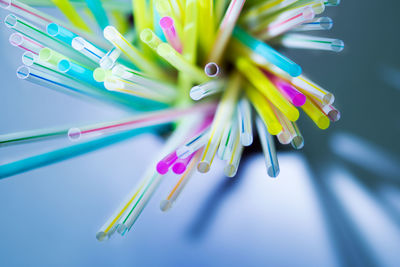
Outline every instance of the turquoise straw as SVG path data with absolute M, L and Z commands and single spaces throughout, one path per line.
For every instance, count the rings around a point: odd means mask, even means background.
M 79 36 L 69 30 L 55 23 L 51 23 L 47 25 L 46 30 L 49 35 L 57 39 L 66 44 L 71 45 L 72 41 L 75 37 L 77 37 Z
M 256 39 L 237 26 L 236 26 L 233 32 L 233 35 L 236 39 L 256 53 L 263 57 L 270 63 L 278 67 L 289 74 L 293 77 L 299 76 L 303 72 L 300 66 L 277 51 L 265 43 Z
M 59 61 L 58 66 L 57 66 L 60 72 L 65 73 L 71 76 L 72 77 L 85 82 L 91 85 L 101 89 L 105 89 L 103 83 L 99 82 L 96 81 L 93 76 L 93 71 L 86 68 L 71 61 L 67 59 L 64 59 Z
M 108 135 L 97 139 L 86 142 L 73 145 L 52 151 L 29 157 L 9 163 L 0 166 L 0 179 L 2 179 L 25 172 L 31 170 L 55 163 L 99 149 L 128 139 L 142 133 L 147 132 L 155 127 L 153 126 L 144 128 L 132 130 L 112 135 Z
M 87 4 L 88 7 L 93 15 L 94 15 L 95 19 L 102 30 L 106 27 L 110 25 L 109 22 L 107 15 L 102 5 L 101 1 L 97 0 L 85 0 Z

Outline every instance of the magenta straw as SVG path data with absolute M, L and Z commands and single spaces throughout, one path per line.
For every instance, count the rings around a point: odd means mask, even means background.
M 173 152 L 169 154 L 161 160 L 158 163 L 156 167 L 157 172 L 162 175 L 166 174 L 168 172 L 169 168 L 178 158 L 176 154 L 176 151 L 173 151 Z
M 183 159 L 177 159 L 172 168 L 172 169 L 175 174 L 181 174 L 185 172 L 187 168 L 187 167 L 197 152 L 198 151 L 194 152 L 189 156 Z
M 295 106 L 299 107 L 305 104 L 306 100 L 306 96 L 299 91 L 293 86 L 289 83 L 273 75 L 269 74 L 267 74 L 268 77 L 271 81 L 278 89 L 286 99 L 287 99 Z
M 182 53 L 182 44 L 181 42 L 174 26 L 174 22 L 172 18 L 167 16 L 161 18 L 159 23 L 168 42 L 177 52 Z

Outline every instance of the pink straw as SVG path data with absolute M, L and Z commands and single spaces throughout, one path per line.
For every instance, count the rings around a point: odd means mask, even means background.
M 293 86 L 289 83 L 280 78 L 270 74 L 266 74 L 271 81 L 278 89 L 286 99 L 287 99 L 294 105 L 298 107 L 303 106 L 306 101 L 306 96 L 299 91 Z
M 176 31 L 174 26 L 174 22 L 172 18 L 168 16 L 166 16 L 161 18 L 159 23 L 168 42 L 177 52 L 182 53 L 182 44 Z
M 176 154 L 176 151 L 173 151 L 173 152 L 169 154 L 161 160 L 158 163 L 156 167 L 157 172 L 162 175 L 166 174 L 168 172 L 169 168 L 178 158 Z
M 175 174 L 180 174 L 184 173 L 192 159 L 195 155 L 197 152 L 198 151 L 194 152 L 189 156 L 183 159 L 177 159 L 172 168 L 172 169 Z

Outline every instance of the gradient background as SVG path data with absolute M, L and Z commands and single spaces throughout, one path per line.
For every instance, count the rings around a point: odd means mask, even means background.
M 346 49 L 340 54 L 299 50 L 284 51 L 288 56 L 301 65 L 308 76 L 335 94 L 337 107 L 342 111 L 342 119 L 325 131 L 319 131 L 303 113 L 300 123 L 306 144 L 302 151 L 282 150 L 279 154 L 281 173 L 277 180 L 267 178 L 263 157 L 258 147 L 247 151 L 236 179 L 223 178 L 221 162 L 217 161 L 209 174 L 194 176 L 170 212 L 162 213 L 159 209 L 159 203 L 167 194 L 178 178 L 168 175 L 129 234 L 123 238 L 116 235 L 110 241 L 101 243 L 95 239 L 95 233 L 135 184 L 161 145 L 163 140 L 151 135 L 143 135 L 104 149 L 6 179 L 0 181 L 0 266 L 400 266 L 400 146 L 397 139 L 400 133 L 398 102 L 400 95 L 399 15 L 400 5 L 398 1 L 356 1 L 344 0 L 338 8 L 327 8 L 326 14 L 334 19 L 334 28 L 329 32 L 319 32 L 321 36 L 337 37 L 345 41 Z M 8 44 L 9 30 L 4 25 L 0 29 L 1 66 L 0 114 L 0 134 L 57 125 L 89 123 L 123 117 L 124 112 L 99 103 L 89 103 L 16 79 L 15 70 L 19 65 L 22 52 Z M 56 140 L 41 143 L 0 148 L 0 164 L 23 157 L 66 145 L 69 140 Z M 0 14 L 3 19 L 8 14 L 1 9 Z

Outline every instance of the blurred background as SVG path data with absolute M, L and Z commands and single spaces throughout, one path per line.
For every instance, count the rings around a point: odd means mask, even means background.
M 170 212 L 162 213 L 158 206 L 178 179 L 172 175 L 167 176 L 128 235 L 123 238 L 116 236 L 106 242 L 98 242 L 95 237 L 97 231 L 139 179 L 164 141 L 158 137 L 147 134 L 74 158 L 8 178 L 0 181 L 0 266 L 400 266 L 400 146 L 396 139 L 400 136 L 398 101 L 400 97 L 400 61 L 398 32 L 400 3 L 396 1 L 363 1 L 362 5 L 356 1 L 343 0 L 337 8 L 327 8 L 326 15 L 334 19 L 334 29 L 319 35 L 344 39 L 346 49 L 340 54 L 299 50 L 288 50 L 283 52 L 302 66 L 306 75 L 335 94 L 337 107 L 342 112 L 342 119 L 321 132 L 303 113 L 299 124 L 305 138 L 305 147 L 302 151 L 280 150 L 278 155 L 281 171 L 278 180 L 267 177 L 263 156 L 259 146 L 246 150 L 237 177 L 230 179 L 223 176 L 223 165 L 218 160 L 207 175 L 195 174 Z M 8 44 L 9 29 L 3 26 L 0 29 L 1 66 L 0 114 L 0 134 L 59 125 L 77 125 L 119 118 L 127 114 L 122 111 L 100 103 L 89 103 L 16 79 L 15 70 L 20 64 L 21 51 Z M 0 148 L 0 164 L 69 144 L 68 140 L 56 140 L 41 143 Z M 1 9 L 0 14 L 2 19 L 8 14 Z

